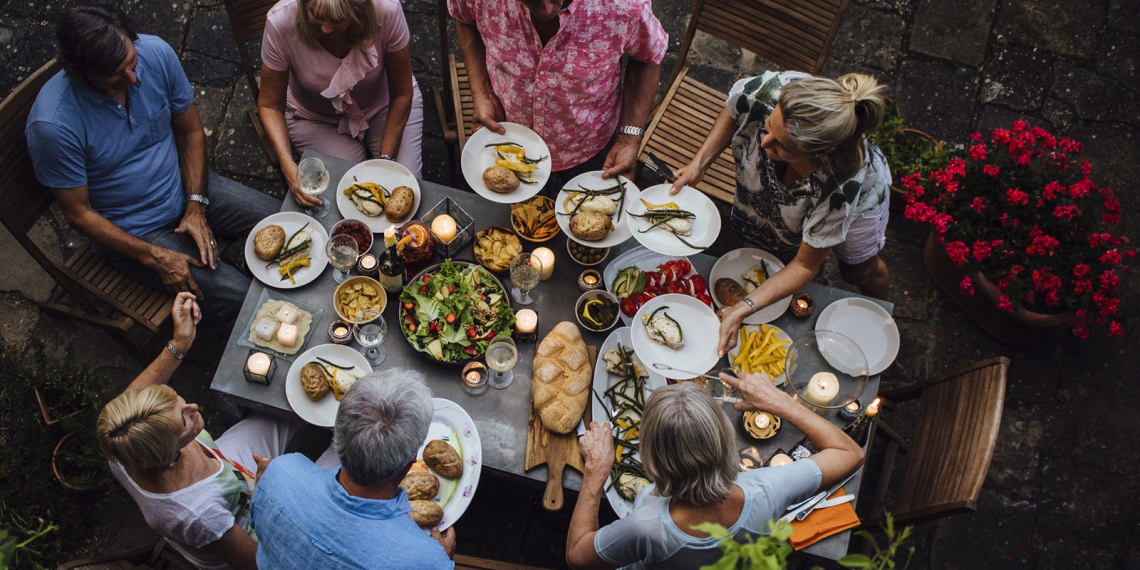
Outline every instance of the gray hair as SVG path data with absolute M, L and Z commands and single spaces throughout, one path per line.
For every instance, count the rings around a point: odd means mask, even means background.
M 810 77 L 790 82 L 782 88 L 777 103 L 782 112 L 784 127 L 797 151 L 820 158 L 828 168 L 846 171 L 857 168 L 863 161 L 863 136 L 879 127 L 885 114 L 885 95 L 887 88 L 872 77 L 855 73 L 845 75 L 837 80 L 819 77 Z
M 728 495 L 738 472 L 738 464 L 734 448 L 733 428 L 728 417 L 716 402 L 695 383 L 682 383 L 655 390 L 647 402 L 641 422 L 640 454 L 646 473 L 654 484 L 654 494 L 660 496 L 675 496 L 681 500 L 698 505 L 708 505 L 721 500 Z
M 334 431 L 334 445 L 344 470 L 357 484 L 374 485 L 392 477 L 416 458 L 416 454 L 427 435 L 433 414 L 432 395 L 420 372 L 396 368 L 371 373 L 359 379 L 343 397 L 337 414 Z

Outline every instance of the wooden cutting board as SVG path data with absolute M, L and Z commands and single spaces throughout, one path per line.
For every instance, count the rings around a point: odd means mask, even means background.
M 548 471 L 548 478 L 543 498 L 543 506 L 549 511 L 559 511 L 564 506 L 564 498 L 562 481 L 565 466 L 570 466 L 580 472 L 584 471 L 576 430 L 566 434 L 557 434 L 547 430 L 535 411 L 532 403 L 530 410 L 524 471 L 545 463 Z M 588 344 L 587 348 L 590 370 L 594 370 L 598 348 Z M 588 401 L 585 410 L 585 420 L 588 424 L 591 420 L 591 402 Z

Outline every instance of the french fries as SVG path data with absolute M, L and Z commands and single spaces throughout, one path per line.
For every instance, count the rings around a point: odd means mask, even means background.
M 744 373 L 753 373 L 764 372 L 774 379 L 784 372 L 785 360 L 787 352 L 787 346 L 790 341 L 778 338 L 776 334 L 777 328 L 763 323 L 758 331 L 749 331 L 746 327 L 742 327 L 739 332 L 738 349 L 735 356 L 731 356 L 731 364 L 739 369 Z

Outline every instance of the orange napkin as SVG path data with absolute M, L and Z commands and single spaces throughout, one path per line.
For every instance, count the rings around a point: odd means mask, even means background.
M 855 512 L 852 502 L 848 502 L 837 506 L 815 510 L 802 521 L 792 521 L 793 534 L 789 542 L 796 550 L 800 550 L 825 538 L 860 525 L 860 521 Z M 837 492 L 826 498 L 829 499 L 845 495 L 845 491 L 841 487 Z

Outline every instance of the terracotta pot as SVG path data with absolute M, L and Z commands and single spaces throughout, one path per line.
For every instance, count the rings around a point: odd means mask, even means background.
M 67 478 L 68 474 L 61 473 L 57 463 L 57 457 L 66 444 L 72 440 L 73 434 L 68 433 L 58 442 L 53 451 L 51 464 L 54 477 L 66 488 L 75 491 L 92 491 L 99 488 L 100 484 L 84 485 L 78 485 L 71 481 Z
M 65 417 L 71 417 L 78 414 L 80 410 L 76 410 L 64 416 L 57 416 L 53 414 L 53 411 L 48 402 L 48 398 L 44 395 L 38 387 L 33 387 L 33 391 L 42 417 L 46 425 L 50 426 L 60 421 Z
M 1016 345 L 1026 345 L 1042 340 L 1058 328 L 1066 325 L 1072 316 L 1070 312 L 1055 314 L 1041 314 L 1021 308 L 1011 314 L 997 309 L 998 290 L 990 281 L 980 274 L 971 275 L 976 291 L 974 295 L 967 295 L 960 288 L 960 283 L 967 274 L 958 268 L 931 231 L 926 241 L 924 257 L 929 274 L 937 285 L 966 312 L 968 316 L 988 334 L 1005 343 Z
M 891 198 L 889 207 L 892 212 L 901 212 L 904 208 L 906 204 L 905 194 L 902 187 L 895 185 L 905 175 L 911 173 L 899 173 L 891 172 L 892 177 Z M 904 135 L 915 136 L 927 139 L 931 142 L 939 149 L 943 148 L 942 143 L 930 134 L 916 129 L 904 128 L 903 131 Z

